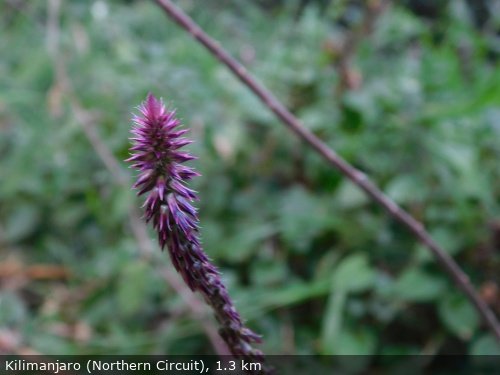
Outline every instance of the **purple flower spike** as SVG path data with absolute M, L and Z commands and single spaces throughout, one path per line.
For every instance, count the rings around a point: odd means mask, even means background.
M 234 356 L 243 359 L 264 362 L 263 352 L 253 348 L 252 344 L 261 342 L 261 337 L 245 327 L 239 314 L 236 310 L 221 279 L 220 274 L 204 252 L 199 238 L 197 210 L 190 203 L 197 198 L 196 193 L 185 185 L 187 181 L 199 174 L 191 168 L 180 164 L 196 158 L 189 153 L 178 150 L 192 141 L 182 137 L 188 130 L 179 130 L 180 122 L 175 116 L 175 111 L 168 111 L 162 101 L 149 94 L 147 98 L 139 107 L 141 115 L 133 117 L 133 122 L 131 156 L 127 161 L 132 163 L 132 167 L 140 172 L 134 187 L 138 190 L 138 195 L 146 195 L 144 206 L 146 222 L 151 222 L 158 235 L 159 243 L 162 249 L 167 246 L 171 260 L 176 268 L 192 291 L 199 291 L 207 302 L 213 309 L 217 320 L 221 326 L 219 332 Z

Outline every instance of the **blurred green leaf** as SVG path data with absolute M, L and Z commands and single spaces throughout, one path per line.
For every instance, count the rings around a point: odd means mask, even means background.
M 369 360 L 369 356 L 374 354 L 377 340 L 373 332 L 363 327 L 350 328 L 347 326 L 343 326 L 338 342 L 335 346 L 334 351 L 336 355 L 351 355 L 366 356 L 366 358 L 360 358 L 360 363 L 361 367 Z
M 150 273 L 150 266 L 139 260 L 136 260 L 126 265 L 121 274 L 118 286 L 117 294 L 118 304 L 118 311 L 127 316 L 135 314 L 147 299 L 147 274 Z
M 442 278 L 427 273 L 419 269 L 411 268 L 403 272 L 395 283 L 394 286 L 394 291 L 396 296 L 406 301 L 417 302 L 422 302 L 434 300 L 442 295 L 446 288 L 446 283 Z
M 440 317 L 445 324 L 451 331 L 464 340 L 468 340 L 473 335 L 479 324 L 479 319 L 475 310 L 470 301 L 460 294 L 449 294 L 439 302 L 439 311 Z
M 385 190 L 387 195 L 396 202 L 401 204 L 413 202 L 421 200 L 425 193 L 426 188 L 413 176 L 409 175 L 400 175 L 393 178 L 388 185 Z
M 297 187 L 288 191 L 282 198 L 282 205 L 279 213 L 281 230 L 286 241 L 294 248 L 300 251 L 305 251 L 311 240 L 326 227 L 331 224 L 329 213 L 316 197 L 301 188 Z
M 238 227 L 237 233 L 233 236 L 227 239 L 227 245 L 225 253 L 225 258 L 232 261 L 240 262 L 247 259 L 259 250 L 258 244 L 263 242 L 263 240 L 273 235 L 277 231 L 270 223 L 262 223 L 242 222 Z
M 26 204 L 19 204 L 15 207 L 15 211 L 8 216 L 5 227 L 5 233 L 6 239 L 12 242 L 21 241 L 33 233 L 39 224 L 41 218 L 38 210 L 36 206 L 25 203 Z
M 321 353 L 324 355 L 333 355 L 337 353 L 337 347 L 341 341 L 339 336 L 340 336 L 342 328 L 342 318 L 344 306 L 346 302 L 347 295 L 346 291 L 339 289 L 338 290 L 334 289 L 330 295 L 327 304 L 324 315 L 321 333 Z
M 336 194 L 336 197 L 341 207 L 346 209 L 350 209 L 359 207 L 367 203 L 368 199 L 364 193 L 356 186 L 351 182 L 347 180 L 343 180 Z
M 10 292 L 4 291 L 0 291 L 0 326 L 6 327 L 13 326 L 18 326 L 24 323 L 24 322 L 28 317 L 28 312 L 26 307 L 22 300 L 15 294 Z
M 486 334 L 481 336 L 473 342 L 471 347 L 470 354 L 476 356 L 500 356 L 500 346 L 497 341 L 491 334 Z
M 240 292 L 241 307 L 244 312 L 244 315 L 250 318 L 254 316 L 260 316 L 263 312 L 285 306 L 292 306 L 315 298 L 324 296 L 328 294 L 331 283 L 329 279 L 317 280 L 311 283 L 297 282 L 298 281 L 288 282 L 285 286 L 278 288 L 260 288 L 255 290 L 241 291 Z
M 347 292 L 360 292 L 368 289 L 373 286 L 373 283 L 375 275 L 374 270 L 369 266 L 367 257 L 362 254 L 353 254 L 343 259 L 336 268 L 333 275 L 332 288 L 336 290 L 341 290 Z
M 341 340 L 340 336 L 342 331 L 342 320 L 343 310 L 347 299 L 348 293 L 360 292 L 368 289 L 373 285 L 375 274 L 368 264 L 368 260 L 366 256 L 359 254 L 353 254 L 341 260 L 334 271 L 332 281 L 331 291 L 325 311 L 323 320 L 321 341 L 322 353 L 331 355 L 338 354 L 336 347 Z

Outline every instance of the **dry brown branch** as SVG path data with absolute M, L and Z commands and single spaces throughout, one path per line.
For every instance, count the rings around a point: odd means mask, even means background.
M 349 32 L 347 34 L 337 55 L 336 67 L 340 77 L 340 82 L 337 88 L 337 96 L 340 96 L 344 91 L 357 88 L 361 85 L 361 74 L 353 68 L 352 59 L 359 45 L 373 30 L 377 21 L 383 12 L 387 9 L 390 4 L 390 0 L 370 0 L 365 3 L 364 15 L 361 23 Z
M 471 283 L 469 278 L 450 255 L 434 241 L 423 225 L 383 193 L 377 186 L 373 184 L 365 174 L 346 161 L 309 130 L 268 90 L 255 78 L 215 40 L 208 35 L 186 14 L 169 0 L 154 0 L 168 16 L 184 29 L 197 41 L 201 44 L 223 64 L 268 107 L 285 126 L 323 158 L 330 165 L 340 172 L 369 196 L 376 203 L 380 206 L 396 221 L 409 230 L 434 256 L 439 264 L 473 305 L 487 326 L 500 342 L 500 325 L 494 313 L 477 292 Z

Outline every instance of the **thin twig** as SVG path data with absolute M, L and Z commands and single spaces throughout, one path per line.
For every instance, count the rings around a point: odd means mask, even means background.
M 352 29 L 346 36 L 338 53 L 338 60 L 336 64 L 340 77 L 340 83 L 337 89 L 337 98 L 345 91 L 353 86 L 359 85 L 360 78 L 356 78 L 358 76 L 351 66 L 353 57 L 360 42 L 366 38 L 373 30 L 378 19 L 390 4 L 390 0 L 370 0 L 365 5 L 363 18 L 360 24 Z
M 68 100 L 72 112 L 94 150 L 113 178 L 116 184 L 125 188 L 130 188 L 129 180 L 120 163 L 115 157 L 107 145 L 103 142 L 95 125 L 95 118 L 91 113 L 83 108 L 73 90 L 71 81 L 67 72 L 63 57 L 59 53 L 59 24 L 58 24 L 60 0 L 50 0 L 49 5 L 49 14 L 47 27 L 50 31 L 47 45 L 52 58 L 55 72 L 55 82 L 54 86 L 58 88 L 64 97 Z M 160 274 L 182 299 L 186 303 L 194 318 L 198 320 L 207 337 L 211 343 L 216 353 L 221 356 L 230 354 L 225 344 L 219 336 L 217 331 L 207 319 L 208 312 L 204 306 L 182 282 L 176 272 L 170 267 L 159 267 Z M 150 261 L 153 248 L 147 232 L 147 228 L 135 206 L 131 205 L 128 212 L 128 216 L 132 233 L 137 243 L 140 256 L 144 261 Z
M 282 123 L 325 159 L 326 162 L 338 170 L 346 177 L 366 193 L 374 201 L 386 210 L 393 219 L 405 226 L 423 245 L 429 249 L 443 269 L 451 278 L 472 304 L 500 343 L 500 326 L 495 315 L 486 303 L 481 298 L 472 285 L 468 277 L 450 255 L 434 241 L 423 225 L 389 198 L 361 172 L 347 162 L 311 132 L 269 91 L 260 83 L 235 59 L 216 41 L 208 35 L 186 14 L 169 0 L 154 0 L 166 13 L 173 20 L 199 42 L 222 63 L 228 67 L 263 103 L 267 107 L 280 119 Z

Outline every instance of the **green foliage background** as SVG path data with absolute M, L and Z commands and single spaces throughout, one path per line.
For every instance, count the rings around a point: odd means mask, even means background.
M 296 139 L 230 73 L 148 1 L 63 1 L 60 7 L 58 56 L 54 58 L 46 1 L 9 1 L 0 3 L 0 265 L 20 264 L 22 269 L 35 265 L 59 265 L 72 272 L 68 280 L 43 280 L 6 273 L 0 280 L 0 336 L 45 354 L 103 353 L 110 354 L 213 354 L 199 322 L 156 270 L 168 265 L 168 256 L 155 250 L 155 266 L 140 260 L 127 216 L 128 208 L 142 204 L 127 187 L 117 185 L 89 142 L 67 96 L 61 90 L 56 64 L 65 64 L 76 98 L 89 113 L 104 143 L 119 161 L 126 159 L 131 112 L 151 90 L 176 108 L 195 141 L 190 150 L 200 158 L 192 164 L 203 174 L 194 184 L 199 193 L 204 248 L 221 270 L 239 309 L 251 327 L 265 336 L 263 351 L 270 354 L 377 354 L 500 353 L 478 316 L 426 251 L 408 233 Z M 427 225 L 436 240 L 455 257 L 499 313 L 500 178 L 500 70 L 498 62 L 499 41 L 492 30 L 500 24 L 493 14 L 488 27 L 476 28 L 464 1 L 441 2 L 441 16 L 429 18 L 412 13 L 407 6 L 396 3 L 383 13 L 372 33 L 363 37 L 352 59 L 352 69 L 361 79 L 359 88 L 340 92 L 335 44 L 360 23 L 361 9 L 350 2 L 275 2 L 217 1 L 178 1 L 213 36 L 237 57 L 316 133 L 340 154 L 374 179 L 387 194 Z M 131 184 L 133 173 L 120 163 Z

